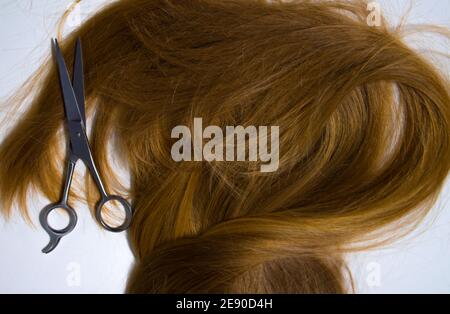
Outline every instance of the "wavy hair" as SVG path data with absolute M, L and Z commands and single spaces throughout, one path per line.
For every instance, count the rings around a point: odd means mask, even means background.
M 447 176 L 450 165 L 450 100 L 448 80 L 425 58 L 405 44 L 401 27 L 392 28 L 383 20 L 379 27 L 367 25 L 367 2 L 360 0 L 270 2 L 253 0 L 119 0 L 103 8 L 62 41 L 63 54 L 71 60 L 75 38 L 82 38 L 84 52 L 88 124 L 92 126 L 90 141 L 94 156 L 110 192 L 127 195 L 136 209 L 129 237 L 136 261 L 128 281 L 127 293 L 342 293 L 352 291 L 352 281 L 345 262 L 345 253 L 381 245 L 411 230 L 429 211 Z M 27 218 L 26 204 L 31 188 L 56 201 L 62 186 L 63 108 L 55 66 L 49 58 L 25 89 L 26 94 L 33 92 L 30 106 L 8 134 L 0 147 L 0 205 L 7 216 L 15 203 Z M 171 157 L 171 129 L 179 124 L 192 126 L 193 117 L 201 117 L 207 125 L 276 125 L 280 127 L 280 162 L 277 172 L 261 173 L 257 162 L 174 162 Z M 115 170 L 115 161 L 121 161 L 130 174 L 130 186 L 124 185 Z M 98 197 L 87 178 L 87 202 L 91 205 Z M 12 102 L 21 103 L 26 99 L 17 94 Z

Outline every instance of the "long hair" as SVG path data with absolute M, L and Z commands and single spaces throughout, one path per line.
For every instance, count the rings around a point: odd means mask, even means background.
M 135 210 L 129 237 L 136 261 L 126 289 L 131 293 L 229 293 L 342 293 L 352 291 L 352 282 L 344 259 L 345 253 L 378 245 L 409 231 L 427 214 L 442 186 L 450 168 L 450 98 L 448 81 L 424 58 L 405 44 L 400 28 L 390 28 L 382 18 L 380 26 L 368 26 L 367 21 L 367 2 L 359 0 L 270 2 L 253 0 L 119 0 L 99 11 L 63 40 L 62 49 L 69 61 L 72 57 L 75 39 L 81 37 L 84 51 L 88 125 L 92 126 L 90 144 L 109 192 L 128 196 Z M 27 215 L 26 201 L 32 187 L 53 201 L 58 199 L 62 183 L 64 113 L 55 66 L 50 58 L 26 90 L 36 93 L 22 118 L 7 135 L 0 148 L 0 203 L 6 216 L 15 204 Z M 178 125 L 192 126 L 195 117 L 202 117 L 204 125 L 279 126 L 280 168 L 270 173 L 259 172 L 260 161 L 231 162 L 207 161 L 176 162 L 171 157 L 171 130 Z M 122 163 L 130 173 L 130 186 L 123 185 L 115 170 L 117 160 Z M 87 178 L 88 204 L 93 204 L 98 196 Z

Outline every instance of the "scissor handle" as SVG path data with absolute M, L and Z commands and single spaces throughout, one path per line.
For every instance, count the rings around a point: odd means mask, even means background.
M 119 196 L 115 195 L 104 195 L 101 199 L 96 208 L 96 213 L 95 213 L 97 221 L 101 224 L 103 228 L 109 231 L 114 232 L 120 232 L 124 231 L 129 228 L 132 221 L 133 212 L 130 204 L 123 198 Z M 106 203 L 111 201 L 118 201 L 122 205 L 125 215 L 125 219 L 121 225 L 115 227 L 110 225 L 103 219 L 102 214 L 102 209 Z
M 55 249 L 62 237 L 68 234 L 73 230 L 76 225 L 77 221 L 77 215 L 74 209 L 66 203 L 55 203 L 47 206 L 42 209 L 39 216 L 40 223 L 43 228 L 48 234 L 50 236 L 50 240 L 48 244 L 42 250 L 43 253 L 48 253 Z M 56 229 L 50 226 L 48 222 L 48 217 L 51 212 L 56 209 L 62 209 L 66 211 L 69 217 L 69 221 L 67 226 L 61 229 Z

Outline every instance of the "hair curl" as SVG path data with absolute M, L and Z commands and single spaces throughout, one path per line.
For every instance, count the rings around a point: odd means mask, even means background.
M 94 15 L 62 42 L 63 52 L 70 61 L 77 36 L 83 41 L 88 116 L 92 121 L 91 144 L 94 156 L 110 192 L 127 194 L 132 201 L 136 213 L 128 236 L 137 260 L 126 287 L 129 293 L 229 293 L 342 293 L 352 290 L 344 258 L 345 253 L 379 244 L 400 234 L 386 228 L 399 221 L 407 232 L 427 213 L 442 186 L 450 167 L 450 102 L 448 81 L 424 58 L 405 44 L 400 28 L 391 29 L 384 20 L 379 28 L 367 26 L 367 2 L 359 0 L 270 2 L 253 0 L 123 0 L 114 2 Z M 22 119 L 9 133 L 0 147 L 0 202 L 6 215 L 16 202 L 25 216 L 30 186 L 55 201 L 61 191 L 63 155 L 61 151 L 63 108 L 55 66 L 50 59 L 41 69 L 32 90 L 38 91 Z M 193 117 L 202 117 L 205 124 L 226 125 L 280 125 L 280 167 L 275 173 L 260 173 L 254 162 L 175 162 L 170 158 L 171 128 L 181 124 L 192 126 Z M 130 171 L 131 187 L 123 186 L 113 169 L 108 149 L 111 143 L 115 158 L 123 161 Z M 87 178 L 88 201 L 91 205 L 98 197 Z

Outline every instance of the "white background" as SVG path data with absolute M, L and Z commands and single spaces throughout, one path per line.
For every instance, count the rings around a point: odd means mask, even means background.
M 73 233 L 63 239 L 57 249 L 50 254 L 44 255 L 39 251 L 48 241 L 46 233 L 41 230 L 36 218 L 34 228 L 24 223 L 18 214 L 7 222 L 0 218 L 0 293 L 122 293 L 133 258 L 124 235 L 101 231 L 94 223 L 86 207 L 76 205 L 80 221 Z M 349 257 L 357 286 L 357 291 L 361 293 L 450 293 L 450 184 L 447 184 L 435 209 L 414 234 L 384 249 L 356 254 Z M 56 23 L 71 1 L 53 0 L 0 0 L 0 97 L 4 99 L 38 67 L 50 49 L 50 38 L 56 36 Z M 413 2 L 407 21 L 411 23 L 430 23 L 450 26 L 450 0 L 423 0 Z M 383 11 L 391 21 L 398 21 L 407 10 L 411 1 L 394 0 L 379 1 Z M 76 24 L 79 17 L 83 19 L 107 0 L 84 0 L 69 20 L 69 27 Z M 449 54 L 448 45 L 430 36 L 416 39 L 411 42 L 419 47 L 432 47 Z M 38 199 L 32 202 L 32 213 L 35 218 L 40 208 L 49 201 Z

